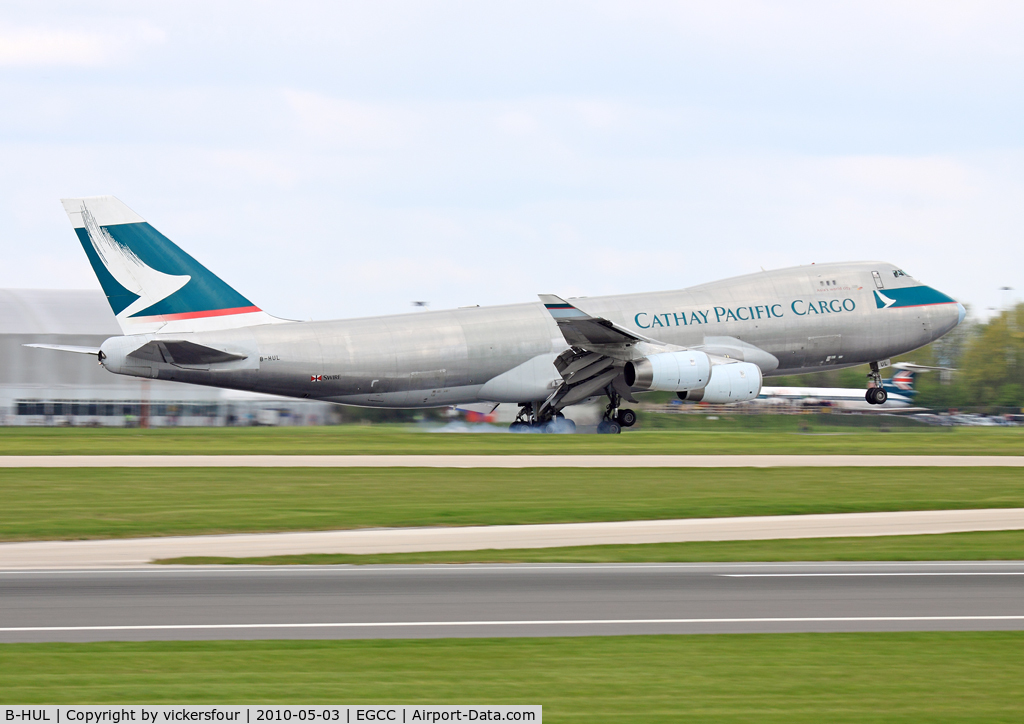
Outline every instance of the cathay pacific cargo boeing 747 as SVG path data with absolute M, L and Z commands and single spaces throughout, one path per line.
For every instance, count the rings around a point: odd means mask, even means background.
M 620 406 L 641 391 L 674 391 L 683 399 L 725 403 L 756 399 L 764 377 L 870 363 L 874 383 L 865 396 L 873 405 L 886 400 L 879 369 L 889 357 L 916 349 L 942 336 L 964 319 L 964 306 L 886 262 L 830 263 L 763 272 L 678 290 L 565 300 L 555 295 L 540 295 L 540 302 L 333 321 L 297 322 L 274 318 L 222 281 L 113 196 L 62 200 L 66 211 L 124 334 L 107 340 L 98 348 L 42 346 L 90 354 L 112 373 L 373 407 L 414 408 L 485 402 L 518 404 L 521 410 L 513 429 L 567 429 L 561 410 L 590 398 L 609 398 L 601 432 L 617 432 L 636 421 L 633 411 Z

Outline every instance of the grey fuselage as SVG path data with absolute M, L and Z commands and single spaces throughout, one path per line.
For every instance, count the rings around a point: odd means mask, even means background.
M 126 355 L 146 341 L 163 338 L 159 334 L 113 338 L 104 344 L 105 366 L 117 373 L 372 407 L 412 408 L 481 402 L 523 403 L 543 400 L 562 382 L 552 360 L 569 346 L 543 303 L 492 306 L 347 320 L 274 324 L 184 335 L 188 340 L 246 357 L 238 361 L 192 366 L 137 360 Z M 731 344 L 752 345 L 767 354 L 749 354 L 746 360 L 757 364 L 765 375 L 782 375 L 879 361 L 921 347 L 948 332 L 963 318 L 960 304 L 911 278 L 892 265 L 881 261 L 814 265 L 759 273 L 674 291 L 575 299 L 574 304 L 587 313 L 666 344 L 697 347 L 726 356 Z M 913 305 L 917 295 L 927 303 Z

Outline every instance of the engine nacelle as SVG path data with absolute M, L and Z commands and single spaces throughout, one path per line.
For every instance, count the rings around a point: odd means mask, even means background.
M 760 392 L 762 384 L 762 374 L 759 367 L 751 363 L 740 362 L 730 364 L 716 365 L 712 367 L 709 384 L 702 389 L 677 392 L 677 396 L 682 400 L 715 404 L 724 404 L 754 400 Z
M 655 354 L 638 360 L 627 362 L 624 369 L 625 381 L 631 387 L 643 390 L 668 391 L 676 392 L 701 388 L 708 384 L 711 377 L 711 362 L 707 354 L 699 351 L 680 351 Z

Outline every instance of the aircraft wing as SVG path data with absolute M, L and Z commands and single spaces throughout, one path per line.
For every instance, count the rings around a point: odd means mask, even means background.
M 920 365 L 908 362 L 898 362 L 891 365 L 895 369 L 917 372 L 939 371 L 946 372 L 954 372 L 958 371 L 956 368 Z
M 592 316 L 556 295 L 540 294 L 540 299 L 555 320 L 567 342 L 572 346 L 587 347 L 613 345 L 630 345 L 640 341 L 661 344 L 657 341 L 622 327 L 607 319 Z
M 569 347 L 555 359 L 554 366 L 564 380 L 540 408 L 540 412 L 551 406 L 565 407 L 596 395 L 615 393 L 631 402 L 636 402 L 624 378 L 623 369 L 626 361 L 654 353 L 684 350 L 680 346 L 666 343 L 625 328 L 607 319 L 593 316 L 558 296 L 541 293 L 540 298 L 558 326 Z M 779 360 L 769 353 L 753 345 L 731 337 L 705 337 L 702 345 L 691 348 L 706 352 L 716 364 L 726 364 L 735 361 L 751 362 L 763 370 L 775 370 L 779 365 Z
M 607 319 L 590 315 L 569 302 L 555 295 L 541 294 L 540 299 L 554 319 L 570 348 L 557 357 L 554 364 L 563 379 L 562 383 L 545 401 L 537 413 L 543 413 L 546 408 L 556 405 L 563 407 L 580 402 L 591 396 L 605 394 L 605 390 L 610 387 L 620 396 L 631 402 L 636 402 L 622 374 L 624 362 L 635 356 L 636 345 L 664 347 L 663 343 L 622 327 Z

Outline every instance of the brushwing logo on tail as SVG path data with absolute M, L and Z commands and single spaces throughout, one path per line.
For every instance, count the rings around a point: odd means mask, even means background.
M 83 204 L 81 208 L 82 217 L 89 240 L 98 257 L 114 279 L 124 288 L 139 298 L 119 313 L 117 317 L 129 317 L 151 307 L 184 287 L 191 279 L 191 275 L 171 275 L 158 271 L 147 265 L 129 248 L 120 243 L 104 228 L 99 225 L 90 211 Z

